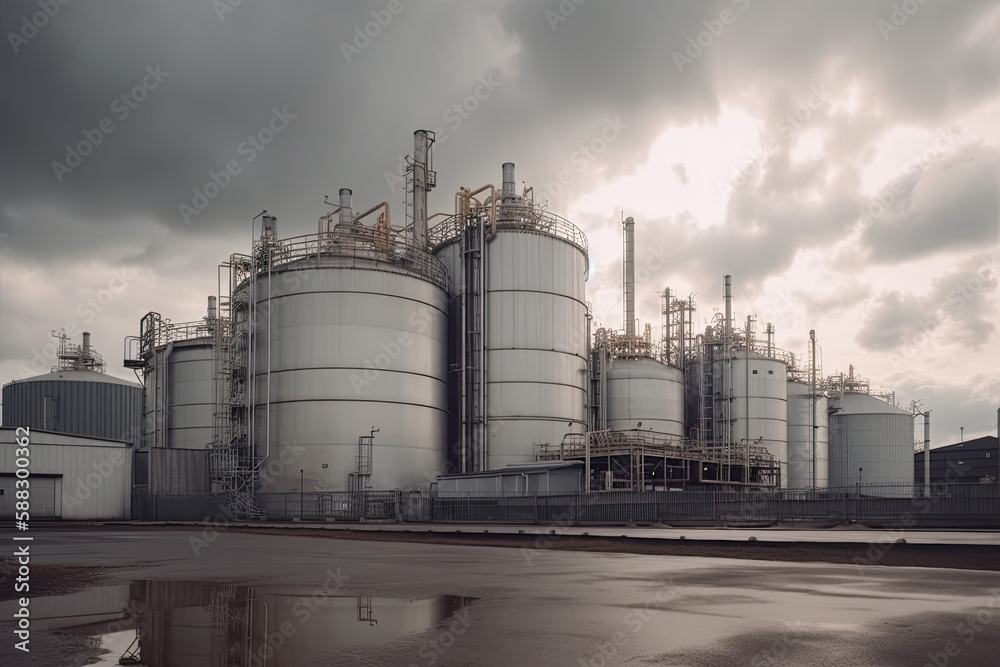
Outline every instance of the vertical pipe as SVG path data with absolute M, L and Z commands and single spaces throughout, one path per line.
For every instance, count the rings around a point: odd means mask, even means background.
M 634 231 L 635 226 L 634 218 L 629 217 L 624 220 L 625 239 L 624 266 L 623 264 L 624 276 L 625 335 L 629 340 L 629 347 L 635 335 L 635 300 Z
M 413 199 L 413 242 L 419 250 L 426 250 L 427 242 L 427 197 L 429 189 L 428 184 L 428 168 L 430 153 L 430 144 L 427 130 L 419 130 L 414 133 Z
M 678 339 L 678 354 L 677 365 L 682 371 L 684 370 L 685 352 L 685 335 L 686 337 L 685 326 L 686 312 L 682 309 L 678 323 L 678 331 L 677 335 Z
M 82 350 L 85 354 L 89 352 L 91 345 L 91 336 L 90 332 L 82 332 Z
M 817 435 L 816 412 L 818 404 L 817 388 L 816 383 L 816 339 L 815 330 L 810 330 L 810 433 L 812 470 L 811 481 L 812 488 L 816 488 L 818 479 L 816 468 L 817 464 Z
M 724 293 L 725 315 L 725 333 L 727 337 L 732 330 L 732 290 L 731 275 L 727 274 L 724 277 Z
M 666 287 L 664 293 L 663 314 L 664 312 L 665 323 L 663 335 L 664 355 L 664 361 L 667 365 L 671 365 L 671 330 L 670 309 L 671 297 L 670 288 Z
M 929 498 L 930 492 L 930 410 L 924 411 L 924 496 Z
M 502 164 L 502 182 L 501 201 L 505 203 L 516 198 L 515 187 L 515 163 L 507 162 Z
M 217 318 L 217 297 L 213 296 L 208 296 L 207 311 L 207 317 L 209 320 L 213 320 Z
M 352 190 L 343 187 L 339 192 L 339 224 L 350 226 L 353 220 L 352 199 Z

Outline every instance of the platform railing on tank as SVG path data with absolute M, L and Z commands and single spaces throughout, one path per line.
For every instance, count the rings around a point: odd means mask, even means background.
M 575 245 L 585 253 L 589 252 L 588 242 L 584 233 L 574 224 L 558 215 L 528 204 L 505 204 L 500 207 L 496 227 L 498 229 L 512 229 L 535 232 L 556 237 Z M 453 215 L 428 230 L 428 244 L 432 251 L 461 237 L 466 225 L 459 215 Z
M 449 286 L 449 276 L 446 267 L 434 256 L 419 248 L 408 239 L 398 236 L 394 239 L 377 235 L 369 231 L 350 232 L 346 231 L 332 231 L 316 234 L 305 235 L 284 239 L 272 245 L 271 269 L 292 268 L 295 263 L 308 259 L 337 258 L 344 260 L 339 266 L 370 269 L 373 262 L 377 270 L 379 264 L 388 264 L 409 274 L 426 279 L 447 290 Z

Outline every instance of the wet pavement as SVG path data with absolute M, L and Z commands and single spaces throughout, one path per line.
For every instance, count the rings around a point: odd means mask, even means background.
M 989 666 L 1000 663 L 1000 573 L 950 569 L 869 567 L 670 556 L 653 556 L 325 539 L 314 537 L 172 530 L 90 530 L 43 531 L 33 541 L 32 564 L 42 578 L 47 566 L 70 564 L 109 568 L 102 580 L 77 582 L 79 593 L 33 600 L 32 653 L 28 659 L 14 651 L 10 623 L 0 623 L 0 665 L 114 664 L 135 638 L 144 665 L 166 665 L 664 665 L 700 667 L 743 665 Z M 11 601 L 0 603 L 0 619 L 10 619 Z

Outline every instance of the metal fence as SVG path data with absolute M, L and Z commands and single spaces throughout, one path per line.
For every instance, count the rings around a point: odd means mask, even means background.
M 913 485 L 801 491 L 785 490 L 738 491 L 708 490 L 634 492 L 628 491 L 541 495 L 475 495 L 442 497 L 430 491 L 386 491 L 275 493 L 258 496 L 268 521 L 382 521 L 416 523 L 484 523 L 576 525 L 593 524 L 622 525 L 631 523 L 647 524 L 727 526 L 767 526 L 781 523 L 822 526 L 854 522 L 867 525 L 918 528 L 1000 527 L 1000 486 L 992 484 L 939 485 L 930 486 L 926 495 L 921 487 Z M 133 498 L 133 518 L 165 520 L 201 520 L 227 514 L 225 498 L 208 494 Z

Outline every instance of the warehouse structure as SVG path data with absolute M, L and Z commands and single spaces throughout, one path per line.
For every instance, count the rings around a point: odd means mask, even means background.
M 930 484 L 955 483 L 996 483 L 1000 472 L 1000 453 L 997 436 L 985 436 L 936 448 L 930 450 Z M 914 453 L 914 482 L 922 485 L 924 478 L 924 463 L 925 455 L 922 450 Z

